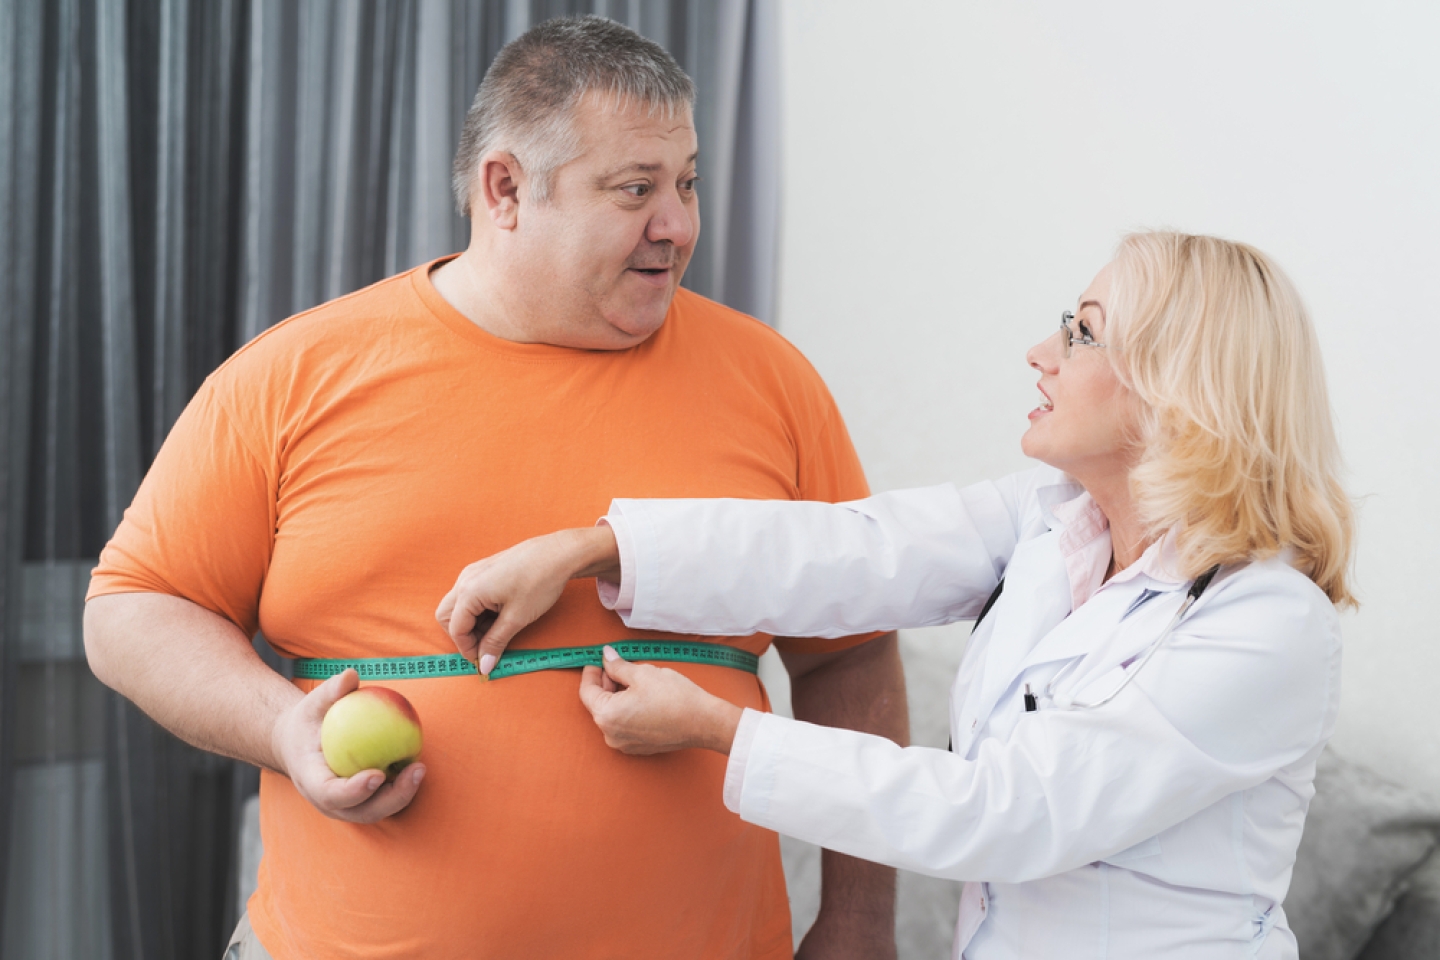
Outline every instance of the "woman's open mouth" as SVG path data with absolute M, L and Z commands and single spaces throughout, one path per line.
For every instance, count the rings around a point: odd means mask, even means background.
M 1041 389 L 1041 402 L 1029 415 L 1029 419 L 1033 420 L 1048 413 L 1053 411 L 1053 404 L 1049 397 Z

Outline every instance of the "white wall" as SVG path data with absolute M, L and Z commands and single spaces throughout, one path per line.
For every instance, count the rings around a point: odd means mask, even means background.
M 1440 481 L 1440 419 L 1433 395 L 1440 334 L 1440 119 L 1440 4 L 1124 0 L 1120 3 L 788 0 L 783 5 L 784 159 L 780 329 L 813 359 L 839 399 L 876 489 L 981 478 L 1025 466 L 1017 442 L 1038 396 L 1022 353 L 1052 328 L 1128 229 L 1164 226 L 1246 240 L 1277 258 L 1305 295 L 1320 332 L 1352 491 L 1364 498 L 1357 572 L 1363 610 L 1346 618 L 1345 690 L 1337 747 L 1394 779 L 1440 792 L 1440 731 L 1435 692 L 1440 674 Z

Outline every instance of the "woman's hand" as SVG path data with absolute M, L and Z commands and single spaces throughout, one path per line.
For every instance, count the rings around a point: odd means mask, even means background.
M 630 755 L 648 755 L 701 746 L 728 755 L 742 714 L 741 708 L 712 695 L 674 670 L 625 661 L 609 646 L 604 647 L 605 669 L 587 665 L 582 674 L 579 696 L 604 735 L 608 745 Z
M 619 578 L 619 557 L 614 534 L 607 525 L 567 530 L 531 539 L 465 567 L 437 609 L 436 618 L 450 635 L 460 653 L 487 676 L 514 635 L 548 611 L 556 603 L 569 579 L 583 577 Z

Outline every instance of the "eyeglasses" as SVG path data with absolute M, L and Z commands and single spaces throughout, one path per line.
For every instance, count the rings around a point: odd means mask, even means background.
M 1072 347 L 1076 345 L 1100 348 L 1105 348 L 1106 344 L 1095 341 L 1082 320 L 1080 324 L 1080 335 L 1076 335 L 1070 323 L 1075 319 L 1072 311 L 1063 311 L 1060 323 L 1062 334 L 1063 356 L 1067 359 L 1072 355 Z

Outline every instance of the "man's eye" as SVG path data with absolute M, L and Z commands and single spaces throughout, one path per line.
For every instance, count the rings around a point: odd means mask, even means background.
M 689 178 L 681 182 L 681 188 L 686 192 L 693 192 L 696 188 L 696 186 L 701 179 L 698 175 Z
M 623 186 L 622 190 L 638 198 L 642 198 L 648 195 L 651 190 L 651 186 L 646 183 L 639 183 Z

